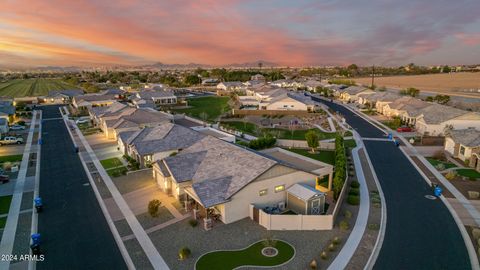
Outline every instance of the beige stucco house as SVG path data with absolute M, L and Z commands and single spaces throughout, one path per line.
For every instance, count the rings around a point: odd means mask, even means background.
M 452 156 L 461 160 L 465 162 L 468 166 L 473 168 L 480 172 L 480 131 L 475 129 L 463 129 L 459 130 L 451 130 L 447 132 L 445 142 L 445 151 L 452 155 Z
M 340 91 L 340 93 L 339 97 L 342 101 L 349 102 L 355 102 L 359 100 L 360 95 L 367 95 L 375 93 L 375 92 L 370 89 L 359 86 L 350 86 Z
M 275 158 L 266 153 L 261 153 L 246 149 L 210 136 L 206 136 L 189 147 L 183 150 L 176 155 L 167 157 L 154 163 L 153 168 L 153 176 L 160 189 L 174 196 L 190 207 L 196 209 L 205 216 L 214 215 L 224 223 L 228 224 L 250 216 L 250 208 L 252 204 L 259 207 L 266 206 L 277 206 L 286 202 L 287 190 L 292 186 L 299 183 L 314 187 L 316 178 L 325 176 L 302 169 L 287 161 Z M 333 170 L 331 165 L 326 164 L 321 173 L 327 174 L 330 179 Z

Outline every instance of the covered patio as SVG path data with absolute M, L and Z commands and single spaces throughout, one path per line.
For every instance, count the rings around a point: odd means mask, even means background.
M 192 216 L 194 219 L 202 221 L 205 230 L 209 230 L 216 225 L 223 224 L 221 212 L 215 206 L 209 207 L 204 206 L 194 190 L 191 186 L 184 188 L 185 194 L 182 200 L 183 205 L 184 205 L 186 210 L 192 212 Z

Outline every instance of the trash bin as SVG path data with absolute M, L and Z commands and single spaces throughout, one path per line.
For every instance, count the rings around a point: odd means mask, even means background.
M 75 149 L 75 153 L 78 153 L 79 152 L 79 148 L 80 147 L 76 146 L 73 148 Z
M 440 197 L 442 195 L 442 191 L 443 191 L 441 187 L 437 186 L 434 188 L 434 194 L 436 197 Z
M 388 139 L 391 140 L 393 139 L 393 137 L 392 133 L 388 133 Z
M 38 233 L 34 233 L 36 234 L 32 234 L 31 237 L 32 241 L 32 245 L 38 244 L 39 246 L 40 244 L 40 234 Z
M 34 199 L 34 203 L 37 213 L 41 212 L 43 209 L 43 203 L 41 198 L 39 197 L 38 197 Z

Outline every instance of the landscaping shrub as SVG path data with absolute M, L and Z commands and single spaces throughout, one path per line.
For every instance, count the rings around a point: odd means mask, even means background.
M 334 245 L 337 245 L 341 243 L 341 239 L 339 237 L 335 237 L 332 242 Z
M 454 178 L 458 175 L 457 171 L 453 170 L 452 170 L 448 172 L 445 176 L 446 179 L 451 180 L 456 179 Z
M 153 217 L 157 217 L 158 215 L 159 209 L 161 205 L 161 202 L 159 200 L 155 199 L 154 199 L 150 201 L 148 205 L 148 213 Z
M 328 250 L 332 252 L 335 251 L 336 248 L 334 244 L 332 243 L 328 246 Z
M 333 185 L 334 197 L 337 199 L 341 191 L 345 181 L 346 171 L 346 157 L 343 137 L 341 135 L 337 135 L 335 139 L 335 173 L 333 181 Z
M 317 269 L 317 262 L 315 259 L 311 261 L 309 267 L 310 265 L 310 269 Z
M 446 170 L 445 169 L 445 165 L 442 163 L 440 163 L 436 165 L 436 169 L 440 171 Z
M 346 210 L 344 214 L 345 218 L 349 219 L 353 216 L 352 215 L 351 211 L 347 210 Z
M 322 251 L 321 256 L 320 254 L 321 259 L 325 260 L 328 259 L 328 255 L 326 251 Z
M 347 199 L 347 203 L 351 205 L 359 205 L 360 201 L 360 197 L 356 195 L 348 195 Z
M 359 196 L 360 194 L 360 192 L 358 188 L 351 188 L 349 192 L 349 195 L 354 195 Z
M 472 235 L 474 239 L 479 239 L 480 237 L 480 228 L 474 228 L 472 231 Z
M 273 147 L 274 146 L 276 142 L 276 138 L 270 135 L 268 135 L 265 137 L 256 139 L 249 142 L 248 147 L 253 149 L 255 150 L 259 150 Z
M 182 247 L 179 251 L 178 256 L 179 254 L 179 259 L 182 260 L 186 259 L 187 258 L 191 255 L 191 253 L 190 249 L 186 247 Z
M 370 223 L 372 224 L 368 224 L 368 228 L 371 230 L 379 230 L 380 226 L 381 225 L 374 223 Z
M 355 180 L 353 180 L 350 185 L 350 187 L 355 188 L 359 188 L 360 186 L 359 182 Z
M 345 220 L 344 220 L 340 222 L 339 225 L 340 229 L 343 230 L 348 230 L 349 228 L 349 223 Z
M 15 123 L 22 126 L 25 126 L 26 122 L 25 124 L 25 121 L 19 121 Z
M 194 219 L 190 219 L 192 220 L 189 220 L 189 223 L 191 227 L 196 227 L 198 225 L 198 221 Z

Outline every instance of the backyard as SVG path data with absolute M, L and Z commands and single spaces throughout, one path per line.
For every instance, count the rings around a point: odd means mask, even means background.
M 307 157 L 333 165 L 334 165 L 335 161 L 335 153 L 336 152 L 332 151 L 319 150 L 314 153 L 311 153 L 311 151 L 306 149 L 297 149 L 293 148 L 291 149 L 285 149 L 287 150 Z
M 289 244 L 280 240 L 274 240 L 274 248 L 278 250 L 278 254 L 275 256 L 269 257 L 262 255 L 262 249 L 265 249 L 264 241 L 259 241 L 244 249 L 238 250 L 233 250 L 217 251 L 206 254 L 199 258 L 196 264 L 196 269 L 200 270 L 204 269 L 219 270 L 235 269 L 244 266 L 258 266 L 262 267 L 275 266 L 288 262 L 295 254 L 295 249 Z
M 33 96 L 40 96 L 47 95 L 49 91 L 53 90 L 76 89 L 77 87 L 66 83 L 59 79 L 35 78 L 30 79 L 18 79 L 0 83 L 0 96 L 16 97 Z
M 189 108 L 175 109 L 176 113 L 184 113 L 192 117 L 210 122 L 214 122 L 219 116 L 228 110 L 228 102 L 230 98 L 226 97 L 209 96 L 205 97 L 193 98 L 187 99 Z M 207 115 L 202 115 L 205 113 Z

